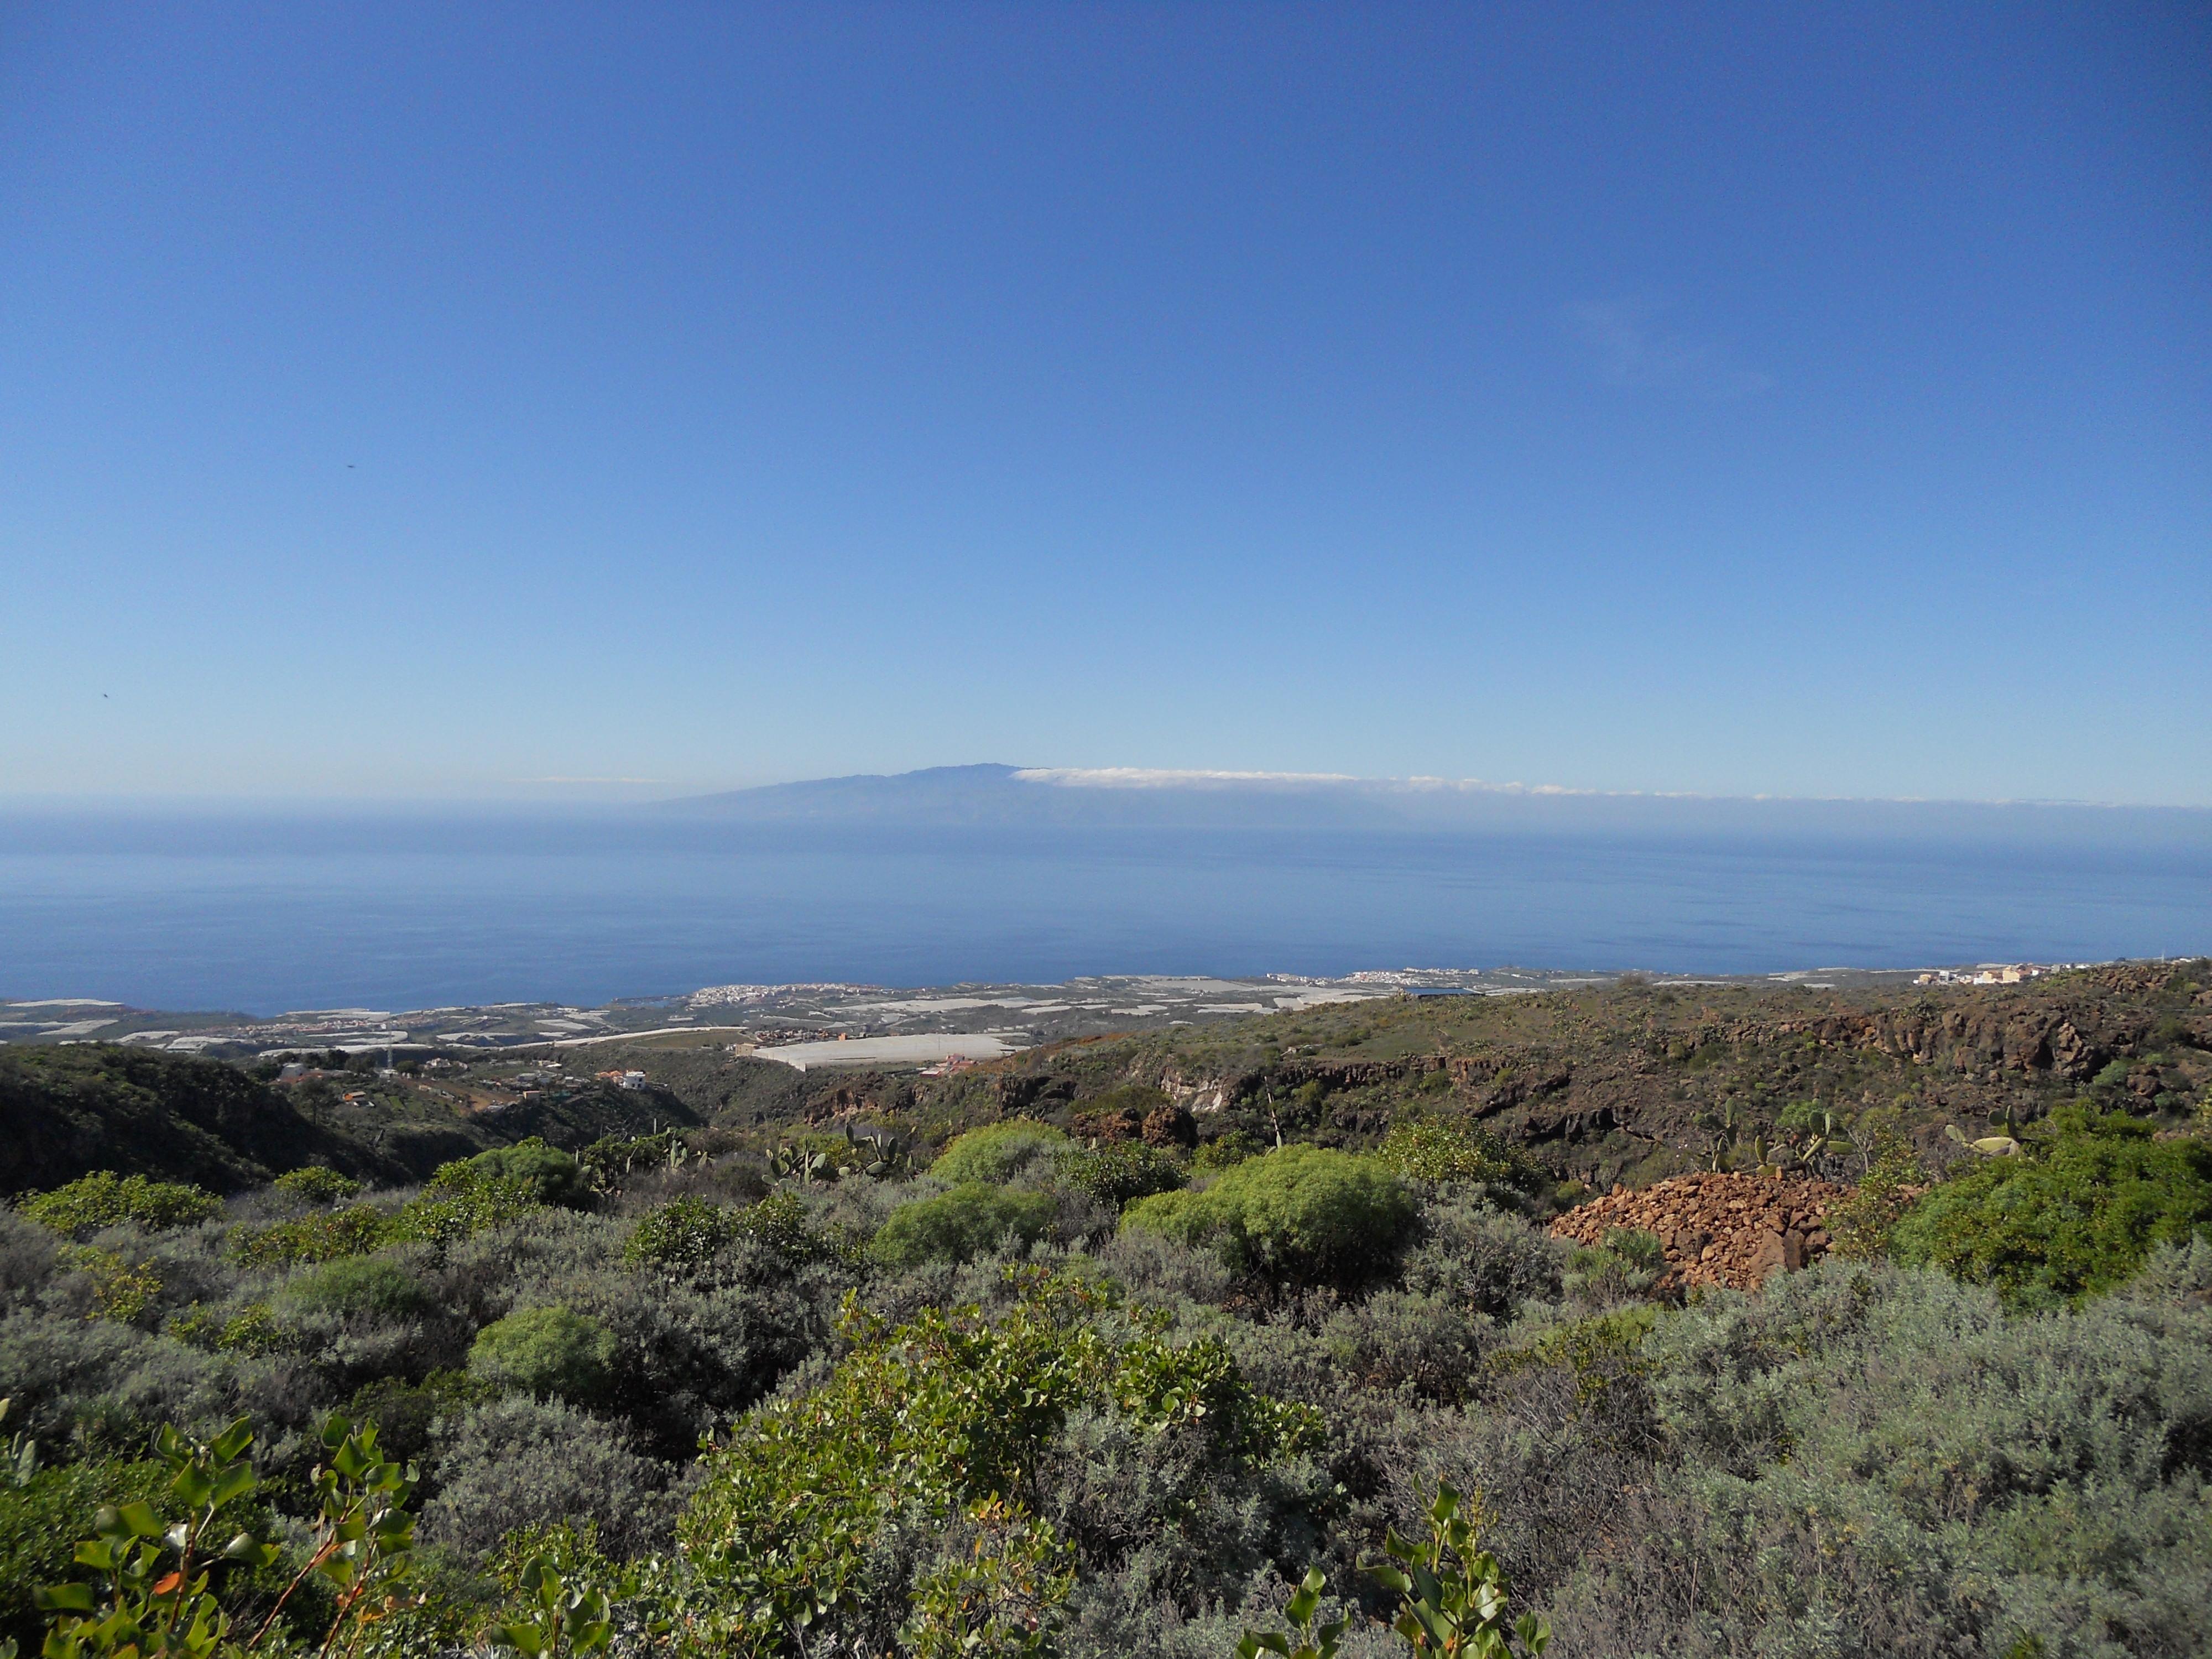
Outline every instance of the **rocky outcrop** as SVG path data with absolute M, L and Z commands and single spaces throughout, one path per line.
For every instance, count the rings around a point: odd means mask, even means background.
M 1673 1178 L 1635 1192 L 1620 1187 L 1560 1216 L 1549 1228 L 1553 1236 L 1598 1246 L 1613 1229 L 1638 1228 L 1660 1238 L 1674 1285 L 1755 1289 L 1777 1272 L 1799 1270 L 1827 1252 L 1829 1239 L 1824 1224 L 1828 1210 L 1847 1195 L 1847 1189 L 1825 1181 L 1711 1171 Z
M 1143 1118 L 1140 1131 L 1141 1139 L 1146 1145 L 1159 1148 L 1174 1147 L 1191 1148 L 1196 1146 L 1198 1137 L 1194 1116 L 1186 1107 L 1170 1103 L 1156 1108 Z

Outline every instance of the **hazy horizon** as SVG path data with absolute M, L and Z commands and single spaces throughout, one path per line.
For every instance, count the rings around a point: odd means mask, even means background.
M 2036 797 L 1805 794 L 1611 787 L 1416 774 L 1397 775 L 1336 773 L 1121 766 L 1070 767 L 957 761 L 888 772 L 838 773 L 729 781 L 551 777 L 481 785 L 477 792 L 210 791 L 0 790 L 0 811 L 271 810 L 567 808 L 609 809 L 674 805 L 818 783 L 889 782 L 928 775 L 1000 769 L 1024 785 L 1107 792 L 1355 792 L 1424 797 L 1494 797 L 1506 799 L 1810 805 L 2049 809 L 2212 815 L 2212 805 L 2181 801 Z

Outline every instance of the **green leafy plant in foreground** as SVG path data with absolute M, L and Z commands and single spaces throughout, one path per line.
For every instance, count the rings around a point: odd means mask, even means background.
M 1532 1613 L 1508 1624 L 1508 1582 L 1494 1555 L 1479 1547 L 1483 1516 L 1479 1498 L 1463 1511 L 1462 1497 L 1447 1483 L 1441 1483 L 1428 1511 L 1431 1536 L 1425 1546 L 1411 1543 L 1390 1529 L 1386 1533 L 1386 1552 L 1391 1560 L 1366 1568 L 1368 1574 L 1401 1599 L 1401 1610 L 1393 1626 L 1414 1653 L 1442 1659 L 1505 1659 L 1517 1647 L 1532 1659 L 1542 1654 L 1550 1639 L 1549 1625 Z
M 217 1569 L 264 1567 L 276 1564 L 283 1553 L 239 1523 L 241 1507 L 258 1483 L 249 1456 L 254 1437 L 250 1420 L 241 1418 L 210 1442 L 195 1441 L 165 1425 L 154 1448 L 171 1472 L 162 1504 L 138 1500 L 100 1508 L 92 1536 L 77 1547 L 74 1559 L 93 1577 L 41 1589 L 35 1600 L 53 1619 L 44 1647 L 45 1659 L 216 1659 L 216 1656 L 257 1650 L 270 1638 L 293 1595 L 316 1577 L 334 1589 L 336 1613 L 319 1651 L 350 1650 L 365 1626 L 390 1610 L 410 1560 L 413 1522 L 404 1508 L 415 1476 L 379 1455 L 375 1429 L 333 1414 L 321 1430 L 326 1458 L 313 1476 L 319 1511 L 307 1556 L 249 1640 L 235 1640 L 233 1619 L 210 1586 Z
M 523 1613 L 493 1623 L 485 1634 L 495 1645 L 514 1650 L 529 1659 L 561 1659 L 561 1656 L 596 1653 L 608 1646 L 612 1632 L 608 1600 L 599 1589 L 570 1583 L 545 1556 L 538 1555 L 525 1563 L 520 1576 L 521 1588 L 532 1598 Z
M 1327 1580 L 1320 1566 L 1310 1568 L 1302 1583 L 1285 1606 L 1284 1616 L 1291 1627 L 1288 1633 L 1246 1632 L 1236 1650 L 1239 1659 L 1255 1659 L 1261 1651 L 1275 1654 L 1288 1659 L 1334 1659 L 1349 1621 L 1346 1618 L 1319 1622 L 1318 1613 Z
M 242 1418 L 210 1442 L 193 1442 L 165 1425 L 154 1448 L 172 1472 L 166 1495 L 174 1519 L 144 1500 L 101 1507 L 94 1521 L 94 1536 L 77 1545 L 74 1561 L 94 1577 L 37 1590 L 36 1604 L 55 1617 L 43 1648 L 47 1659 L 79 1659 L 104 1655 L 172 1655 L 199 1659 L 227 1647 L 232 1621 L 209 1589 L 212 1569 L 224 1563 L 269 1564 L 276 1552 L 244 1529 L 219 1543 L 228 1512 L 257 1483 L 246 1453 L 253 1439 L 251 1424 Z
M 969 1504 L 963 1518 L 975 1534 L 969 1547 L 941 1559 L 916 1580 L 900 1637 L 912 1659 L 970 1659 L 970 1656 L 990 1656 L 992 1659 L 1026 1659 L 1048 1653 L 1055 1611 L 1073 1587 L 1068 1551 L 1049 1528 L 1034 1522 L 1018 1504 L 996 1495 Z
M 1401 1600 L 1401 1610 L 1392 1626 L 1413 1653 L 1432 1659 L 1509 1659 L 1516 1652 L 1537 1659 L 1549 1644 L 1549 1624 L 1533 1613 L 1509 1622 L 1509 1583 L 1495 1556 L 1480 1547 L 1484 1519 L 1480 1498 L 1468 1504 L 1449 1482 L 1440 1482 L 1427 1512 L 1431 1536 L 1425 1544 L 1411 1543 L 1391 1528 L 1386 1532 L 1386 1560 L 1363 1570 Z M 1240 1659 L 1252 1659 L 1263 1651 L 1291 1659 L 1332 1659 L 1349 1621 L 1317 1620 L 1327 1580 L 1318 1566 L 1311 1568 L 1284 1611 L 1291 1628 L 1288 1633 L 1247 1632 L 1237 1649 Z
M 965 1554 L 925 1567 L 916 1581 L 890 1591 L 910 1651 L 934 1654 L 1033 1651 L 1073 1583 L 1069 1547 L 1024 1501 L 1043 1451 L 1073 1408 L 1106 1409 L 1147 1431 L 1200 1433 L 1222 1457 L 1264 1459 L 1304 1449 L 1318 1434 L 1318 1413 L 1261 1395 L 1243 1382 L 1224 1343 L 1211 1336 L 1176 1346 L 1161 1322 L 1125 1308 L 1112 1291 L 1072 1275 L 1010 1268 L 1017 1300 L 991 1318 L 975 1308 L 928 1310 L 895 1329 L 847 1303 L 842 1332 L 854 1348 L 821 1389 L 773 1401 L 742 1420 L 708 1459 L 707 1477 L 679 1527 L 679 1538 L 714 1612 L 693 1614 L 692 1639 L 726 1654 L 777 1654 L 796 1641 L 822 1651 L 852 1634 L 867 1599 L 870 1552 L 906 1516 L 923 1515 L 973 1534 Z

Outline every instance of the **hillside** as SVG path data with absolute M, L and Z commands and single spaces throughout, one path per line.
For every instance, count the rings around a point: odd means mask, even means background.
M 0 1191 L 52 1188 L 95 1168 L 185 1180 L 222 1192 L 266 1182 L 274 1172 L 319 1162 L 356 1176 L 391 1177 L 404 1172 L 350 1135 L 313 1122 L 282 1094 L 229 1065 L 108 1045 L 0 1048 L 0 1114 L 9 1130 L 0 1139 Z
M 1522 994 L 1395 996 L 1060 1042 L 944 1077 L 859 1067 L 805 1073 L 738 1052 L 715 1030 L 599 1045 L 562 1071 L 556 1050 L 520 1048 L 374 1071 L 364 1056 L 279 1089 L 263 1080 L 275 1072 L 97 1043 L 0 1048 L 0 1100 L 23 1130 L 0 1151 L 0 1179 L 9 1190 L 53 1185 L 93 1168 L 169 1172 L 228 1190 L 309 1161 L 392 1180 L 423 1176 L 441 1163 L 533 1135 L 574 1150 L 604 1136 L 711 1125 L 744 1141 L 819 1122 L 882 1121 L 926 1143 L 1002 1115 L 1043 1117 L 1088 1138 L 1135 1133 L 1145 1108 L 1181 1106 L 1197 1136 L 1365 1147 L 1407 1115 L 1466 1120 L 1525 1150 L 1557 1175 L 1600 1187 L 1805 1155 L 1830 1178 L 1855 1178 L 1858 1166 L 1847 1146 L 1812 1146 L 1879 1107 L 1938 1168 L 1959 1153 L 1947 1127 L 1976 1135 L 2006 1118 L 2027 1123 L 2084 1092 L 2179 1126 L 2212 1093 L 2212 967 L 2201 962 L 2109 965 L 1998 987 L 1918 987 L 1856 981 L 1829 989 L 1770 981 L 1653 985 L 1630 979 Z M 650 1087 L 620 1091 L 597 1078 L 605 1070 L 642 1072 Z
M 1200 1135 L 1310 1139 L 1324 1145 L 1363 1146 L 1407 1113 L 1471 1119 L 1565 1176 L 1597 1186 L 1635 1183 L 1807 1144 L 1822 1111 L 1845 1124 L 1873 1108 L 1892 1108 L 1923 1157 L 1948 1161 L 1948 1124 L 1977 1134 L 2007 1115 L 2025 1122 L 2086 1091 L 2178 1125 L 2212 1093 L 2212 963 L 2200 960 L 2078 969 L 2014 986 L 1822 990 L 1782 985 L 1650 986 L 1634 981 L 1524 996 L 1410 997 L 1046 1047 L 918 1090 L 909 1108 L 921 1123 L 952 1123 L 1021 1112 L 1092 1133 L 1114 1131 L 1086 1116 L 1086 1103 L 1120 1089 L 1149 1089 L 1191 1111 Z
M 52 1188 L 95 1169 L 185 1180 L 224 1193 L 265 1182 L 275 1174 L 313 1163 L 375 1182 L 419 1179 L 443 1163 L 535 1135 L 570 1149 L 667 1124 L 694 1125 L 701 1120 L 665 1090 L 623 1091 L 587 1077 L 569 1087 L 543 1091 L 441 1087 L 415 1075 L 337 1071 L 282 1087 L 234 1065 L 112 1044 L 0 1047 L 0 1115 L 9 1132 L 0 1142 L 0 1194 Z

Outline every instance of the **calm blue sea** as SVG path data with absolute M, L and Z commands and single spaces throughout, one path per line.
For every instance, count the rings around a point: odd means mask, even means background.
M 1723 972 L 2176 954 L 2212 951 L 2212 837 L 2046 843 L 1868 838 L 1565 836 L 1362 831 L 927 830 L 726 827 L 636 813 L 342 816 L 93 815 L 0 814 L 0 995 L 106 997 L 151 1007 L 280 1011 L 346 1005 L 389 1009 L 542 999 L 589 1004 L 726 982 L 844 980 L 908 986 L 1142 972 L 1340 974 L 1369 967 L 1493 965 Z

